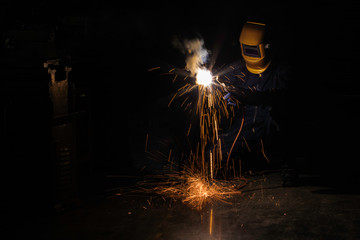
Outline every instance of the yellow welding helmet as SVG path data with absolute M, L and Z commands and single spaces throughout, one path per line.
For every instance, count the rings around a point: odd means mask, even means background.
M 265 35 L 265 24 L 252 22 L 247 21 L 244 25 L 241 32 L 239 40 L 241 47 L 242 55 L 245 61 L 247 69 L 252 73 L 256 74 L 260 74 L 266 70 L 269 66 L 271 62 L 269 54 L 267 54 L 267 50 L 268 46 L 264 41 Z

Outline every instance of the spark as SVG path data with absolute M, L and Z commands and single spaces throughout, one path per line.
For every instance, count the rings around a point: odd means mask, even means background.
M 203 86 L 207 87 L 211 85 L 213 81 L 213 77 L 210 71 L 206 69 L 199 69 L 196 76 L 196 83 Z
M 212 157 L 212 153 L 210 150 L 210 172 L 211 176 L 210 174 L 211 178 L 212 180 L 213 178 L 213 162 Z
M 185 204 L 195 209 L 201 210 L 204 205 L 208 203 L 222 202 L 224 203 L 231 204 L 228 199 L 234 194 L 241 194 L 241 191 L 239 189 L 246 185 L 246 183 L 236 186 L 234 184 L 230 184 L 228 181 L 210 180 L 205 177 L 202 173 L 196 172 L 191 168 L 187 168 L 180 174 L 168 174 L 165 182 L 161 183 L 155 183 L 158 185 L 150 190 L 153 191 L 163 196 L 175 199 L 180 199 Z
M 172 151 L 172 150 L 171 148 L 168 156 L 168 162 L 170 162 Z
M 148 72 L 155 70 L 160 69 L 160 67 L 155 67 L 147 70 L 150 71 Z
M 199 133 L 198 131 L 200 141 L 197 145 L 196 156 L 193 160 L 200 163 L 198 166 L 202 174 L 207 174 L 212 179 L 216 177 L 216 173 L 221 166 L 222 157 L 221 144 L 219 136 L 219 131 L 221 124 L 222 117 L 229 118 L 230 116 L 226 102 L 223 98 L 224 89 L 224 85 L 219 82 L 217 75 L 213 75 L 211 71 L 204 67 L 197 67 L 195 76 L 195 83 L 190 81 L 180 87 L 170 100 L 168 107 L 174 102 L 176 98 L 182 98 L 180 106 L 182 108 L 189 113 L 197 115 L 190 118 L 193 119 L 198 119 Z M 186 133 L 189 137 L 191 127 L 195 123 L 190 123 Z M 212 149 L 210 155 L 204 150 L 210 147 Z M 177 74 L 176 71 L 172 71 L 173 74 Z M 197 96 L 197 98 L 188 96 Z M 188 77 L 185 75 L 184 80 Z
M 211 209 L 210 216 L 209 230 L 209 234 L 212 235 L 213 229 L 213 209 Z
M 251 152 L 251 150 L 244 136 L 243 135 L 243 140 L 249 152 Z
M 261 147 L 261 151 L 263 155 L 267 162 L 268 163 L 270 163 L 270 161 L 267 156 L 266 156 L 264 147 L 262 139 L 260 137 Z
M 191 130 L 192 124 L 190 122 L 189 127 L 187 132 L 187 136 L 189 136 Z
M 221 143 L 219 135 L 219 130 L 222 126 L 222 119 L 230 119 L 230 123 L 235 115 L 233 106 L 228 107 L 227 101 L 223 97 L 226 90 L 226 85 L 218 80 L 221 75 L 228 80 L 230 79 L 224 74 L 235 68 L 230 65 L 229 70 L 214 74 L 208 69 L 204 65 L 206 61 L 208 52 L 203 46 L 203 41 L 197 40 L 183 42 L 179 46 L 188 53 L 186 61 L 185 71 L 173 68 L 167 72 L 159 75 L 173 74 L 172 83 L 178 82 L 181 78 L 186 83 L 180 82 L 181 85 L 169 101 L 168 108 L 174 103 L 176 99 L 180 98 L 179 104 L 173 104 L 191 115 L 190 119 L 195 119 L 199 122 L 190 122 L 186 134 L 189 138 L 190 133 L 199 134 L 199 142 L 193 142 L 189 155 L 185 155 L 185 162 L 181 172 L 166 174 L 160 178 L 164 181 L 150 183 L 145 181 L 143 190 L 154 192 L 163 196 L 181 200 L 183 203 L 200 210 L 205 204 L 218 201 L 228 203 L 229 197 L 233 194 L 240 194 L 239 189 L 247 185 L 247 181 L 240 176 L 239 180 L 243 181 L 237 186 L 225 180 L 217 180 L 218 174 L 225 174 L 221 170 L 222 154 Z M 170 162 L 173 153 L 171 149 L 167 156 L 159 152 L 156 155 Z M 146 141 L 145 150 L 147 150 L 148 135 Z M 157 67 L 147 70 L 152 71 L 161 67 Z M 225 165 L 228 166 L 229 162 L 229 156 Z M 236 138 L 238 139 L 241 129 L 240 129 Z M 180 159 L 183 159 L 184 154 L 183 152 Z M 193 126 L 199 126 L 199 128 L 191 127 Z M 149 184 L 152 185 L 149 189 Z

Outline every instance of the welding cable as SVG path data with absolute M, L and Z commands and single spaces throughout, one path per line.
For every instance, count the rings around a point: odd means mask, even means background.
M 244 122 L 244 115 L 243 113 L 242 118 L 241 125 L 233 143 L 230 149 L 227 159 L 226 167 L 228 168 L 228 165 L 230 157 L 236 142 L 237 142 L 238 139 L 242 130 Z

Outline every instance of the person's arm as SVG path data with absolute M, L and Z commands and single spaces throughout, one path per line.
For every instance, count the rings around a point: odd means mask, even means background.
M 253 91 L 249 89 L 247 89 L 239 88 L 231 92 L 231 96 L 244 105 L 273 105 L 280 102 L 285 99 L 285 95 L 286 91 L 285 89 L 277 89 L 266 91 L 261 92 L 259 91 Z

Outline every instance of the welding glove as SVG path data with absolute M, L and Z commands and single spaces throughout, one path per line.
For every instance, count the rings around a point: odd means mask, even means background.
M 231 95 L 228 91 L 227 94 L 222 98 L 227 101 L 227 104 L 231 106 L 236 106 L 236 104 L 232 101 L 231 96 Z

